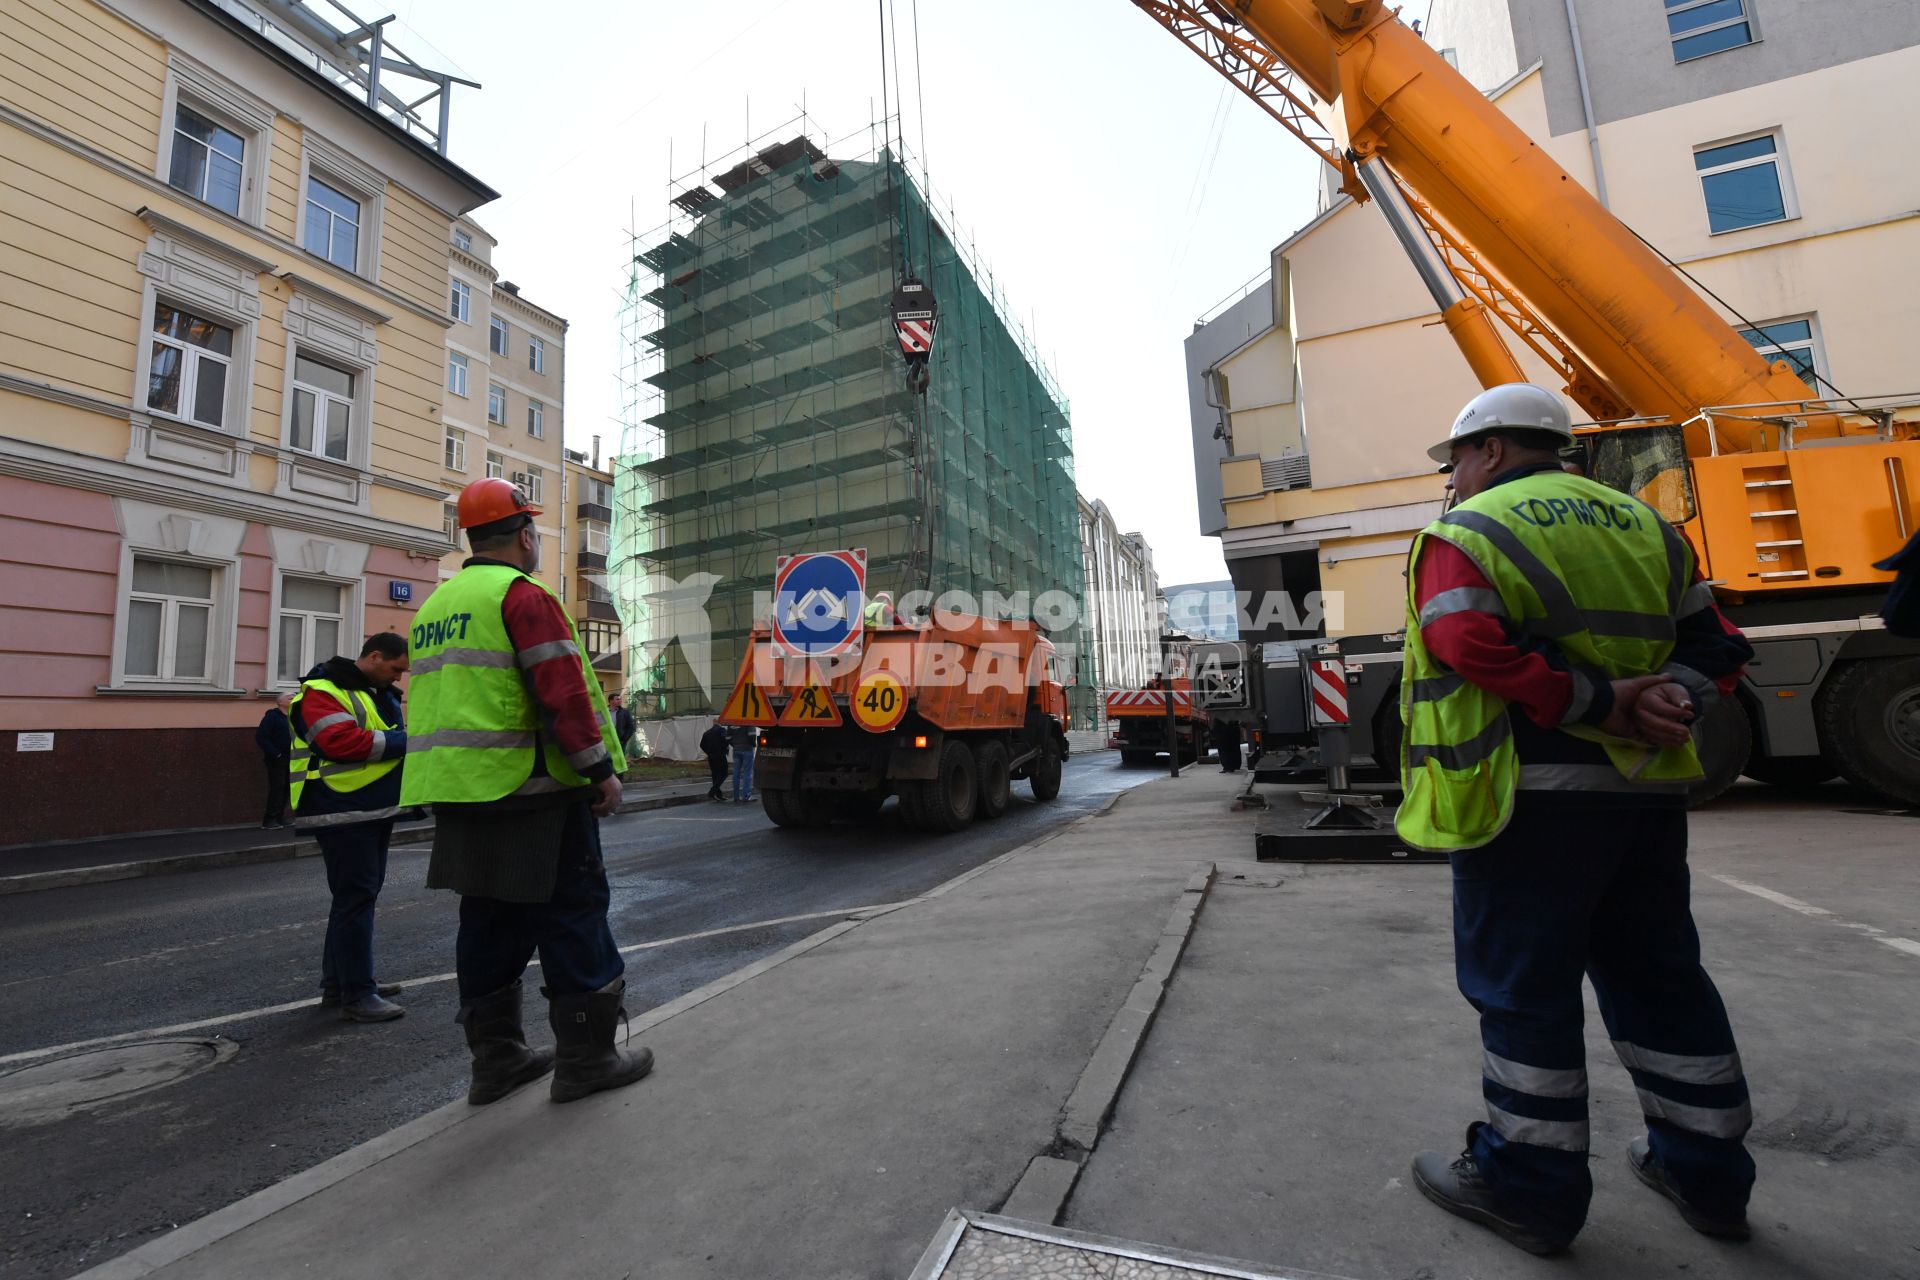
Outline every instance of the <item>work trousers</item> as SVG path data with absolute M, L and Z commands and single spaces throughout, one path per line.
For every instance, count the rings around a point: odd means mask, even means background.
M 339 993 L 344 1003 L 353 1003 L 375 991 L 373 955 L 374 920 L 377 898 L 384 884 L 393 820 L 312 828 L 321 851 L 332 899 L 322 957 L 321 987 L 325 994 Z
M 288 817 L 290 793 L 290 766 L 289 757 L 263 757 L 266 775 L 267 792 L 263 816 L 263 824 L 279 823 Z
M 1699 939 L 1690 911 L 1686 811 L 1627 797 L 1580 802 L 1560 793 L 1520 793 L 1508 828 L 1485 847 L 1452 855 L 1457 985 L 1480 1015 L 1487 1122 L 1473 1126 L 1469 1150 L 1491 1188 L 1533 1224 L 1570 1235 L 1583 1225 L 1591 1195 L 1582 973 L 1591 982 L 1609 1035 L 1638 1092 L 1652 1149 L 1690 1203 L 1713 1217 L 1741 1217 L 1754 1180 L 1754 1165 L 1741 1140 L 1752 1123 L 1747 1085 L 1722 1000 L 1700 961 Z
M 709 756 L 708 761 L 711 779 L 711 784 L 708 794 L 710 798 L 717 800 L 723 798 L 721 789 L 722 783 L 726 780 L 728 772 L 728 762 L 724 756 Z
M 456 947 L 456 971 L 461 999 L 475 1000 L 504 988 L 520 977 L 537 950 L 540 958 L 544 987 L 556 996 L 598 991 L 623 974 L 624 966 L 606 918 L 611 897 L 595 817 L 584 800 L 568 807 L 552 896 L 546 902 L 525 903 L 462 895 Z
M 734 769 L 733 782 L 733 798 L 737 801 L 751 800 L 753 793 L 752 789 L 754 770 L 755 748 L 735 748 L 733 756 Z
M 1217 744 L 1217 751 L 1223 772 L 1238 772 L 1241 767 L 1241 742 L 1237 739 L 1224 740 Z

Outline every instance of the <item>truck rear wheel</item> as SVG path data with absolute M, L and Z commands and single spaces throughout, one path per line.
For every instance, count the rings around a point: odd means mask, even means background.
M 977 779 L 977 808 L 980 817 L 997 818 L 1004 813 L 1010 801 L 1009 754 L 1004 744 L 996 741 L 983 743 L 976 753 Z
M 1062 759 L 1058 742 L 1050 737 L 1041 747 L 1039 755 L 1030 767 L 1029 780 L 1034 799 L 1041 802 L 1049 802 L 1056 798 L 1060 791 L 1062 772 Z
M 950 738 L 943 743 L 935 778 L 913 784 L 913 789 L 917 794 L 909 815 L 917 825 L 932 831 L 954 832 L 962 829 L 972 821 L 977 808 L 978 774 L 973 753 L 966 743 Z
M 1822 752 L 1848 780 L 1902 807 L 1920 805 L 1920 657 L 1861 659 L 1841 665 L 1820 691 L 1815 703 Z
M 799 790 L 785 791 L 768 789 L 761 792 L 763 808 L 771 820 L 778 826 L 798 829 L 823 827 L 831 822 L 833 814 L 830 797 L 814 792 Z

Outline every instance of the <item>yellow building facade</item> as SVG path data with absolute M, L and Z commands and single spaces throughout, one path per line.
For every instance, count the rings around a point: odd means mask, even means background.
M 7 842 L 242 821 L 257 813 L 264 783 L 248 729 L 308 667 L 380 630 L 405 631 L 448 549 L 442 467 L 450 223 L 496 193 L 351 92 L 317 60 L 303 61 L 267 18 L 196 0 L 40 0 L 10 9 L 0 60 L 0 514 L 0 592 L 7 601 L 0 672 L 0 791 L 13 798 Z M 152 758 L 176 762 L 173 770 L 125 767 Z

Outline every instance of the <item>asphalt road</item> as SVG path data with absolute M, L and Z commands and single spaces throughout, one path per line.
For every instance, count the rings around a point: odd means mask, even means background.
M 464 1095 L 468 1069 L 451 972 L 457 898 L 424 890 L 427 848 L 395 849 L 376 921 L 376 967 L 381 980 L 405 982 L 406 1018 L 370 1027 L 340 1022 L 332 1009 L 272 1007 L 314 999 L 328 899 L 318 858 L 0 897 L 0 1271 L 10 1277 L 68 1277 Z M 1022 783 L 1004 817 L 943 838 L 903 830 L 891 802 L 873 824 L 799 833 L 775 829 L 757 806 L 703 805 L 628 815 L 601 825 L 613 894 L 612 929 L 622 946 L 669 940 L 628 954 L 628 1009 L 638 1014 L 750 963 L 840 919 L 839 911 L 907 899 L 1102 805 L 1113 793 L 1162 774 L 1121 767 L 1110 752 L 1070 760 L 1059 800 L 1039 806 Z M 163 1085 L 108 1101 L 73 1103 L 138 1077 L 138 1057 L 213 1061 Z M 536 964 L 527 981 L 529 1036 L 548 1040 Z M 132 1033 L 112 1049 L 43 1050 Z M 165 1029 L 209 1019 L 215 1024 L 169 1034 Z

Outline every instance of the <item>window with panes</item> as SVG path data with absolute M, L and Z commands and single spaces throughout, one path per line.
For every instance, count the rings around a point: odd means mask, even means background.
M 277 677 L 282 682 L 298 681 L 315 665 L 339 654 L 344 627 L 346 588 L 338 584 L 315 579 L 287 576 L 282 578 L 278 633 Z
M 508 351 L 508 332 L 507 323 L 500 316 L 495 316 L 490 319 L 489 349 L 492 354 L 505 355 Z
M 217 571 L 209 567 L 138 556 L 134 557 L 128 604 L 124 672 L 128 679 L 166 681 L 207 681 L 211 679 L 211 652 L 216 601 Z
M 505 425 L 507 413 L 505 388 L 497 384 L 490 384 L 488 396 L 488 419 L 491 423 Z
M 349 460 L 352 437 L 356 374 L 299 353 L 295 359 L 291 423 L 289 441 L 292 448 L 342 462 Z
M 148 410 L 215 428 L 223 427 L 234 340 L 233 329 L 162 301 L 156 303 L 151 335 L 152 346 L 147 398 Z
M 168 176 L 169 185 L 204 203 L 238 216 L 244 182 L 245 138 L 184 104 L 176 107 Z
M 471 287 L 463 281 L 455 280 L 451 282 L 449 315 L 458 323 L 469 323 L 471 319 Z
M 357 269 L 362 209 L 361 202 L 315 175 L 309 175 L 304 217 L 302 246 L 309 251 L 349 271 Z
M 466 468 L 466 441 L 465 432 L 450 429 L 446 432 L 444 460 L 446 469 L 455 472 L 464 472 Z

